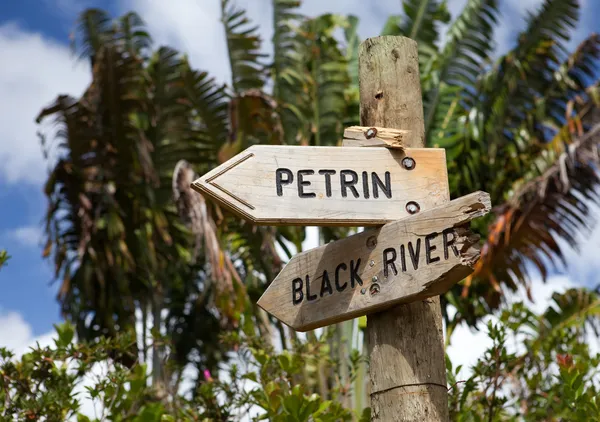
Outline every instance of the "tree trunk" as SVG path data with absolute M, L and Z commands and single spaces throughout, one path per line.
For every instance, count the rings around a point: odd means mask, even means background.
M 439 296 L 425 301 L 398 306 L 387 311 L 368 316 L 367 330 L 370 364 L 372 421 L 403 421 L 410 422 L 449 421 L 441 308 Z M 411 130 L 410 135 L 406 141 L 406 147 L 416 148 L 425 146 L 424 126 L 417 45 L 415 41 L 402 37 L 385 36 L 368 39 L 361 44 L 359 54 L 359 73 L 361 125 Z
M 157 387 L 162 380 L 162 349 L 159 344 L 159 341 L 153 337 L 152 346 L 153 355 L 152 353 L 152 385 Z M 152 301 L 153 329 L 158 336 L 160 334 L 161 326 L 162 295 L 158 292 L 156 290 Z

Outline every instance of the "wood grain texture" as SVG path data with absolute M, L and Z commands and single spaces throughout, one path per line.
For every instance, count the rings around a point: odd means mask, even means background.
M 359 56 L 360 117 L 362 126 L 371 126 L 409 130 L 410 134 L 405 141 L 407 147 L 424 147 L 424 124 L 417 44 L 413 40 L 403 37 L 384 36 L 366 39 L 359 47 Z
M 345 129 L 342 146 L 347 147 L 384 147 L 396 149 L 403 149 L 407 138 L 410 134 L 410 131 L 405 130 L 376 127 L 352 126 Z
M 487 214 L 491 210 L 489 194 L 482 192 L 477 192 L 407 218 L 387 224 L 378 230 L 363 232 L 296 255 L 285 266 L 258 301 L 260 307 L 297 331 L 305 331 L 343 321 L 388 308 L 394 304 L 418 301 L 445 293 L 450 287 L 470 274 L 480 254 L 477 245 L 479 238 L 463 226 L 473 219 Z
M 447 395 L 441 308 L 439 297 L 433 297 L 424 301 L 401 305 L 384 312 L 369 315 L 367 319 L 367 339 L 370 361 L 371 399 L 372 421 L 445 422 L 449 419 Z M 368 39 L 361 44 L 359 51 L 359 77 L 361 125 L 403 129 L 411 131 L 411 136 L 405 141 L 406 147 L 425 147 L 423 108 L 419 75 L 417 42 L 407 38 L 386 36 Z M 450 200 L 448 191 L 445 199 Z
M 445 149 L 417 149 L 357 148 L 255 145 L 251 147 L 194 181 L 192 187 L 196 190 L 211 197 L 244 218 L 258 224 L 282 225 L 322 225 L 371 226 L 384 224 L 410 215 L 406 208 L 408 202 L 415 201 L 423 210 L 445 202 L 448 186 Z M 408 170 L 403 167 L 402 160 L 407 156 L 413 158 L 416 164 L 413 169 Z

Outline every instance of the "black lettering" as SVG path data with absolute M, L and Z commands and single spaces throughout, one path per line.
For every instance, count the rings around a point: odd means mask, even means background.
M 420 248 L 421 244 L 421 239 L 419 238 L 416 243 L 416 254 L 413 248 L 412 242 L 408 241 L 408 246 L 409 252 L 414 269 L 416 270 L 418 269 L 419 261 Z
M 384 273 L 384 277 L 388 277 L 388 266 L 392 266 L 391 267 L 395 276 L 396 274 L 397 276 L 398 272 L 395 263 L 396 257 L 397 259 L 397 254 L 394 248 L 388 248 L 383 251 Z M 392 254 L 390 258 L 388 258 L 388 254 Z
M 303 292 L 303 282 L 301 278 L 295 278 L 292 282 L 292 293 L 293 305 L 297 305 L 301 303 L 303 300 L 304 295 Z
M 459 252 L 454 243 L 455 243 L 456 239 L 453 229 L 447 229 L 443 231 L 443 239 L 444 255 L 444 259 L 447 260 L 449 256 L 448 251 L 448 247 L 451 247 L 456 257 L 460 256 L 459 255 Z M 449 240 L 448 237 L 449 234 L 452 234 L 452 239 Z
M 299 197 L 304 198 L 309 198 L 316 197 L 316 193 L 312 192 L 308 193 L 304 192 L 304 186 L 310 186 L 311 182 L 309 181 L 305 181 L 302 177 L 306 175 L 310 175 L 314 174 L 314 170 L 299 170 L 297 173 L 298 182 L 297 180 L 298 188 L 298 193 Z
M 350 270 L 351 274 L 351 287 L 354 288 L 355 286 L 355 280 L 359 285 L 363 286 L 363 282 L 358 273 L 359 268 L 361 260 L 360 258 L 356 261 L 356 266 L 354 266 L 354 260 L 351 260 Z
M 333 175 L 337 172 L 334 170 L 319 170 L 318 174 L 326 176 L 325 177 L 325 181 L 326 193 L 327 198 L 332 196 L 331 179 L 331 175 Z
M 405 247 L 406 246 L 402 245 L 400 247 L 401 257 L 402 272 L 406 272 L 407 268 L 406 267 L 406 260 L 405 251 Z
M 283 185 L 287 185 L 292 183 L 293 179 L 293 173 L 288 169 L 284 168 L 280 168 L 276 170 L 276 180 L 277 196 L 283 196 Z M 283 180 L 283 175 L 288 176 Z
M 368 176 L 368 172 L 364 171 L 362 173 L 362 180 L 363 188 L 364 198 L 368 199 L 369 197 L 369 189 Z
M 306 275 L 306 286 L 307 300 L 309 301 L 313 301 L 317 299 L 317 295 L 315 294 L 311 296 L 310 289 L 309 277 L 310 276 Z
M 351 170 L 341 170 L 340 175 L 341 191 L 342 197 L 347 197 L 347 189 L 349 188 L 352 192 L 355 198 L 359 197 L 358 191 L 354 185 L 358 182 L 358 175 L 355 171 Z M 351 176 L 351 180 L 347 180 L 346 175 Z
M 329 294 L 329 295 L 333 294 L 333 290 L 330 281 L 328 274 L 326 270 L 324 270 L 322 278 L 322 281 L 320 293 L 320 297 L 323 297 L 326 290 Z
M 379 189 L 380 187 L 387 198 L 392 198 L 391 175 L 389 171 L 385 171 L 385 185 L 381 180 L 377 174 L 378 173 L 372 172 L 373 195 L 375 199 L 379 197 Z
M 437 246 L 429 244 L 431 243 L 429 242 L 437 237 L 437 233 L 432 233 L 434 234 L 427 235 L 425 238 L 426 260 L 426 264 L 428 264 L 439 261 L 441 257 L 433 257 L 431 256 L 431 252 L 435 251 Z
M 347 286 L 348 282 L 346 280 L 343 285 L 339 284 L 340 279 L 339 274 L 340 270 L 342 270 L 346 271 L 348 266 L 344 263 L 340 263 L 336 268 L 335 273 L 335 281 L 336 289 L 338 292 L 342 292 Z

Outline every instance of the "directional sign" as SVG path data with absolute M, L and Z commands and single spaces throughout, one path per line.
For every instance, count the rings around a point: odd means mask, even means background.
M 206 194 L 246 219 L 258 224 L 285 225 L 325 225 L 368 226 L 379 225 L 406 217 L 420 210 L 425 210 L 444 203 L 448 194 L 448 182 L 444 149 L 431 148 L 415 149 L 391 149 L 387 148 L 278 146 L 254 145 L 193 182 L 192 187 L 200 193 Z
M 259 306 L 297 331 L 305 331 L 350 319 L 400 303 L 414 302 L 445 293 L 450 287 L 470 274 L 480 255 L 477 246 L 478 238 L 464 225 L 471 220 L 487 214 L 491 207 L 489 194 L 482 192 L 477 192 L 402 220 L 390 223 L 377 230 L 366 231 L 294 256 L 278 275 L 258 301 Z

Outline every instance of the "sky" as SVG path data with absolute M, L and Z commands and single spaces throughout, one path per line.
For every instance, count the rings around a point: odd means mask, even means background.
M 7 249 L 12 258 L 0 272 L 0 345 L 23 351 L 35 340 L 50 341 L 53 323 L 60 321 L 60 310 L 55 298 L 59 283 L 54 283 L 51 262 L 41 259 L 43 219 L 47 203 L 43 193 L 43 186 L 48 167 L 43 157 L 37 131 L 51 132 L 51 121 L 40 127 L 34 123 L 36 115 L 60 94 L 80 95 L 90 80 L 88 64 L 76 61 L 69 51 L 69 35 L 77 15 L 88 6 L 104 8 L 116 16 L 130 10 L 138 12 L 146 22 L 156 44 L 167 44 L 187 53 L 193 66 L 207 70 L 223 83 L 229 80 L 228 60 L 225 54 L 225 40 L 219 17 L 219 0 L 106 0 L 22 0 L 0 2 L 0 50 L 4 62 L 0 69 L 0 239 L 0 249 Z M 534 273 L 535 308 L 544 309 L 552 291 L 579 285 L 594 286 L 600 284 L 600 227 L 583 243 L 582 252 L 568 254 L 569 267 L 554 273 L 547 284 L 542 284 Z M 378 35 L 388 15 L 401 13 L 400 0 L 305 0 L 301 8 L 305 14 L 314 15 L 327 12 L 353 14 L 360 17 L 359 32 L 362 38 Z M 526 13 L 539 6 L 541 0 L 499 0 L 502 15 L 495 36 L 497 54 L 507 51 L 524 25 Z M 592 32 L 600 32 L 600 22 L 592 17 L 600 15 L 600 0 L 582 0 L 581 20 L 569 45 L 573 47 Z M 269 40 L 272 34 L 270 0 L 238 0 L 236 4 L 247 9 L 251 19 L 262 27 L 262 39 Z M 467 348 L 452 345 L 450 350 L 459 359 L 469 359 L 484 350 L 485 342 L 475 340 L 480 335 L 462 327 L 455 334 L 453 344 L 469 344 Z M 449 0 L 450 12 L 456 17 L 466 0 Z

